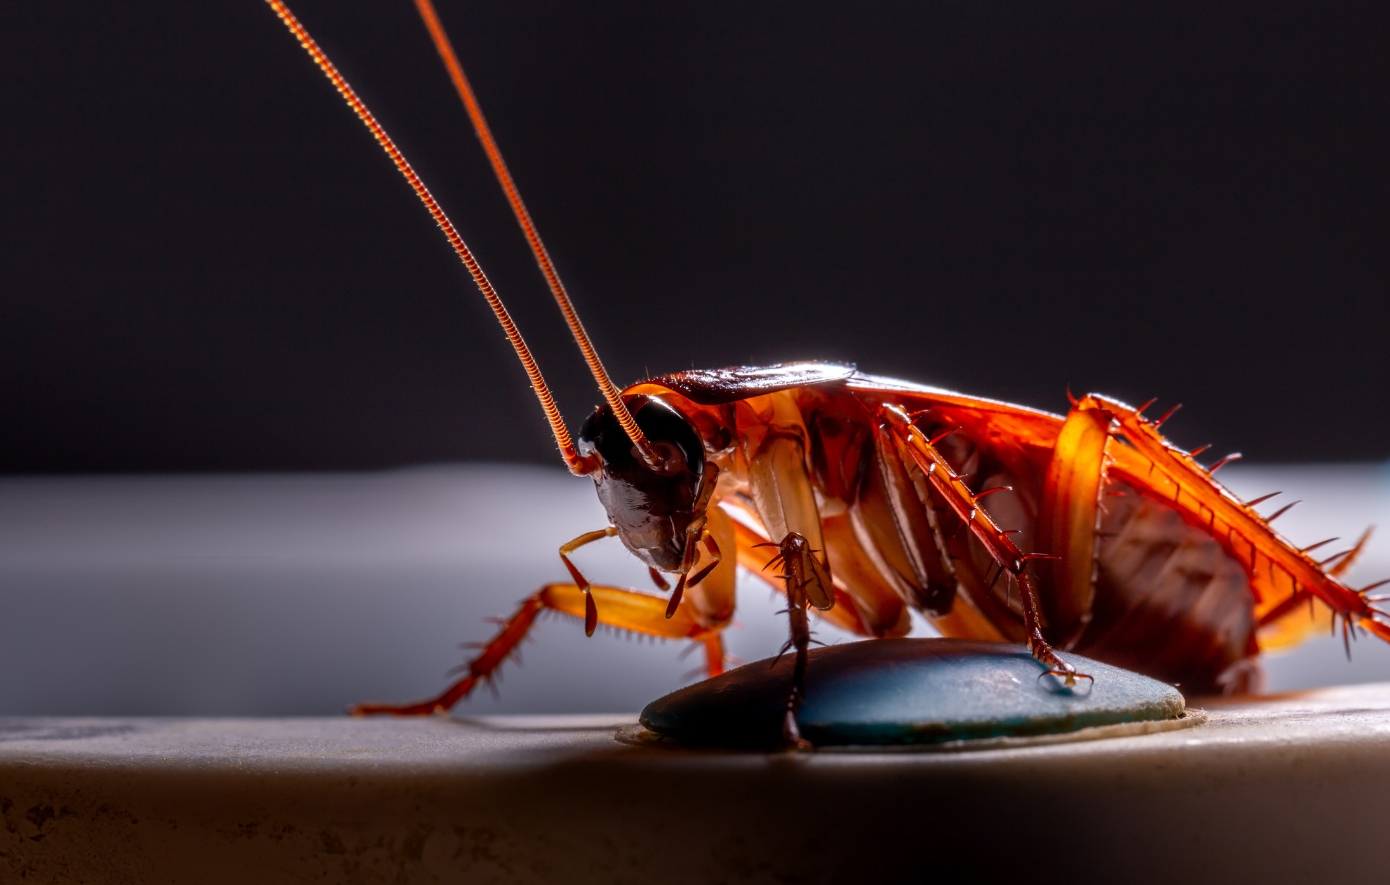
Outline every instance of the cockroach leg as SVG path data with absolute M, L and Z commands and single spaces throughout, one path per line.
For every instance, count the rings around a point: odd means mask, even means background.
M 1337 554 L 1320 564 L 1324 566 L 1335 561 L 1336 565 L 1326 571 L 1333 577 L 1339 577 L 1345 574 L 1358 561 L 1373 533 L 1375 527 L 1367 527 L 1351 549 Z
M 721 631 L 714 631 L 701 641 L 705 652 L 706 660 L 706 675 L 711 678 L 724 672 L 726 655 L 723 644 Z
M 789 750 L 803 750 L 813 748 L 801 735 L 795 718 L 805 694 L 805 677 L 810 636 L 808 606 L 810 595 L 808 588 L 816 587 L 827 594 L 831 585 L 828 572 L 807 540 L 800 534 L 793 532 L 787 535 L 778 546 L 785 571 L 783 575 L 788 600 L 789 638 L 779 654 L 795 649 L 795 659 L 793 676 L 784 711 L 781 740 L 783 748 Z
M 1027 569 L 1030 559 L 1057 558 L 1048 554 L 1022 554 L 1007 534 L 998 527 L 985 509 L 977 504 L 978 496 L 971 494 L 968 487 L 953 475 L 946 460 L 925 435 L 912 424 L 902 409 L 890 405 L 882 408 L 880 413 L 885 431 L 893 434 L 952 510 L 965 524 L 1003 571 L 1007 571 L 1018 584 L 1023 608 L 1028 648 L 1035 658 L 1071 687 L 1078 678 L 1089 678 L 1061 659 L 1044 637 L 1042 632 L 1037 587 Z
M 1205 470 L 1174 447 L 1124 403 L 1092 393 L 1082 400 L 1090 401 L 1112 414 L 1130 447 L 1116 447 L 1110 476 L 1127 481 L 1151 493 L 1160 493 L 1185 517 L 1207 523 L 1214 538 L 1231 557 L 1247 563 L 1253 589 L 1267 601 L 1265 610 L 1255 610 L 1261 624 L 1273 623 L 1275 612 L 1287 613 L 1306 591 L 1342 618 L 1383 638 L 1390 639 L 1390 625 L 1379 619 L 1361 594 L 1337 580 L 1342 568 L 1327 570 L 1307 553 L 1313 548 L 1295 549 L 1271 530 L 1268 522 L 1285 511 L 1281 510 L 1265 518 L 1251 508 L 1257 501 L 1241 503 L 1210 476 L 1217 467 L 1239 456 L 1229 456 Z
M 722 672 L 724 659 L 720 628 L 703 627 L 686 608 L 670 619 L 665 616 L 665 599 L 627 589 L 601 585 L 590 585 L 584 590 L 576 584 L 551 584 L 526 598 L 512 617 L 503 622 L 497 634 L 481 648 L 479 654 L 460 668 L 465 674 L 438 696 L 418 703 L 395 705 L 369 703 L 357 705 L 349 711 L 354 715 L 388 714 L 401 716 L 426 715 L 445 712 L 471 693 L 480 683 L 492 681 L 499 667 L 514 654 L 542 611 L 549 610 L 584 619 L 591 599 L 596 597 L 603 603 L 599 623 L 621 630 L 662 639 L 693 640 L 704 646 L 710 676 Z
M 606 538 L 616 536 L 617 530 L 613 525 L 604 529 L 585 533 L 560 546 L 559 555 L 575 583 L 585 594 L 585 630 L 587 636 L 592 636 L 598 624 L 597 606 L 589 592 L 590 584 L 569 558 L 569 554 L 590 543 Z
M 1068 688 L 1075 686 L 1077 679 L 1086 679 L 1094 681 L 1088 674 L 1080 673 L 1071 665 L 1060 658 L 1042 635 L 1037 590 L 1032 577 L 1024 568 L 1012 575 L 1018 583 L 1024 616 L 1028 649 L 1037 660 L 1049 668 L 1039 676 L 1052 675 L 1061 678 Z

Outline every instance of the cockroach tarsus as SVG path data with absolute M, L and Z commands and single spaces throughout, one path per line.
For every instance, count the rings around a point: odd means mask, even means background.
M 1057 650 L 1081 653 L 1204 693 L 1249 691 L 1260 684 L 1259 652 L 1298 641 L 1323 620 L 1349 644 L 1359 628 L 1390 641 L 1390 617 L 1369 592 L 1387 581 L 1355 591 L 1340 580 L 1365 547 L 1370 530 L 1353 546 L 1319 562 L 1278 535 L 1270 526 L 1292 503 L 1264 518 L 1253 508 L 1273 496 L 1242 502 L 1211 475 L 1240 454 L 1229 455 L 1206 467 L 1158 432 L 1178 407 L 1150 420 L 1140 408 L 1095 393 L 1075 398 L 1066 416 L 859 372 L 853 366 L 820 362 L 677 372 L 618 390 L 606 373 L 535 229 L 430 0 L 414 0 L 544 276 L 605 399 L 573 440 L 530 350 L 466 244 L 394 143 L 281 0 L 267 0 L 405 176 L 475 280 L 522 362 L 569 471 L 592 479 L 611 524 L 562 544 L 558 552 L 572 582 L 550 584 L 530 595 L 439 696 L 409 705 L 359 704 L 354 713 L 426 714 L 447 710 L 496 673 L 544 610 L 581 617 L 590 636 L 599 625 L 652 637 L 686 640 L 705 651 L 705 672 L 715 676 L 725 667 L 722 633 L 734 617 L 736 566 L 775 584 L 788 598 L 789 637 L 781 652 L 796 654 L 783 720 L 783 743 L 803 746 L 797 723 L 810 637 L 808 612 L 866 638 L 905 635 L 914 609 L 946 636 L 1025 642 L 1044 670 L 1071 685 L 1084 677 Z M 655 587 L 670 597 L 589 582 L 569 557 L 582 546 L 615 536 L 648 567 Z

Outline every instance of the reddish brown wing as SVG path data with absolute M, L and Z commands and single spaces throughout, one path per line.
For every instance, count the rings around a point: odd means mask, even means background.
M 692 370 L 654 378 L 645 383 L 664 387 L 699 405 L 715 406 L 794 388 L 815 387 L 842 382 L 856 375 L 854 365 L 820 362 L 801 362 L 762 367 L 741 366 L 710 370 Z
M 911 414 L 930 411 L 933 426 L 958 427 L 978 446 L 989 449 L 1020 476 L 1036 471 L 1039 478 L 1045 472 L 1064 420 L 1061 416 L 1026 407 L 890 378 L 857 373 L 846 383 L 846 389 L 868 404 L 896 404 Z
M 1039 410 L 906 381 L 856 372 L 854 365 L 823 362 L 802 362 L 763 367 L 732 367 L 710 370 L 692 370 L 654 378 L 626 389 L 625 395 L 660 392 L 664 387 L 699 405 L 715 406 L 789 389 L 811 387 L 840 387 L 870 405 L 897 404 L 911 413 L 930 409 L 941 420 L 961 428 L 976 444 L 997 449 L 1006 460 L 1020 460 L 1015 469 L 1045 470 L 1064 418 Z

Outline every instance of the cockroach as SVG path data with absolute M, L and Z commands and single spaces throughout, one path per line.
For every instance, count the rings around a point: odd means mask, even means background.
M 1276 533 L 1270 525 L 1287 507 L 1264 517 L 1255 508 L 1267 498 L 1242 501 L 1212 477 L 1234 454 L 1205 466 L 1159 433 L 1164 420 L 1099 393 L 1073 398 L 1066 416 L 856 371 L 853 366 L 818 362 L 677 372 L 617 390 L 598 358 L 520 196 L 430 0 L 414 0 L 549 286 L 605 400 L 572 438 L 534 359 L 495 290 L 438 203 L 369 110 L 281 0 L 266 0 L 395 163 L 442 230 L 496 315 L 531 381 L 568 470 L 592 479 L 610 523 L 558 547 L 571 582 L 549 584 L 527 598 L 447 689 L 430 700 L 404 705 L 362 704 L 354 713 L 428 714 L 447 710 L 495 675 L 545 610 L 581 617 L 588 635 L 599 625 L 700 644 L 711 676 L 725 668 L 722 634 L 734 616 L 736 565 L 775 584 L 787 597 L 795 675 L 787 693 L 782 739 L 791 746 L 801 741 L 796 721 L 810 636 L 807 610 L 861 637 L 896 637 L 909 632 L 911 609 L 923 613 L 942 635 L 1025 643 L 1046 673 L 1069 686 L 1086 677 L 1058 653 L 1072 651 L 1181 685 L 1189 693 L 1238 693 L 1259 687 L 1259 652 L 1295 642 L 1320 623 L 1349 640 L 1362 629 L 1390 641 L 1390 617 L 1368 587 L 1356 590 L 1339 580 L 1366 545 L 1369 531 L 1351 548 L 1320 560 Z M 614 537 L 648 566 L 658 594 L 589 582 L 569 557 L 583 545 Z

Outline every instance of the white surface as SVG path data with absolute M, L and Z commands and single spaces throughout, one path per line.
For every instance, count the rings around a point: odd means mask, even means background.
M 417 700 L 445 686 L 444 672 L 465 659 L 457 644 L 491 635 L 484 618 L 507 615 L 525 594 L 564 575 L 554 550 L 561 542 L 606 523 L 589 482 L 551 469 L 479 465 L 350 475 L 88 477 L 0 479 L 0 714 L 115 715 L 278 715 L 335 713 L 354 700 Z M 459 709 L 467 713 L 632 710 L 689 680 L 699 655 L 679 659 L 682 645 L 641 643 L 600 635 L 586 641 L 577 622 L 556 617 L 541 623 L 524 649 L 525 666 L 505 668 L 500 701 L 484 693 Z M 1336 534 L 1350 541 L 1370 522 L 1386 527 L 1352 577 L 1364 583 L 1390 576 L 1390 486 L 1384 465 L 1253 468 L 1225 468 L 1220 476 L 1246 498 L 1283 488 L 1285 495 L 1262 506 L 1267 512 L 1296 497 L 1306 500 L 1278 523 L 1295 542 L 1305 544 Z M 1363 638 L 1348 665 L 1339 641 L 1320 639 L 1267 661 L 1273 690 L 1390 679 L 1390 647 Z M 740 589 L 739 626 L 727 634 L 732 653 L 748 661 L 774 653 L 784 638 L 781 603 L 755 581 Z M 578 559 L 591 579 L 646 588 L 645 570 L 614 541 L 581 550 Z M 833 642 L 847 637 L 822 624 L 820 638 Z
M 1177 731 L 1030 747 L 949 752 L 830 752 L 789 756 L 637 747 L 614 741 L 615 721 L 592 716 L 490 719 L 0 720 L 0 877 L 7 881 L 143 883 L 456 882 L 632 883 L 1051 882 L 1367 883 L 1384 881 L 1383 810 L 1390 779 L 1390 686 L 1379 685 L 1212 706 L 1207 722 Z

